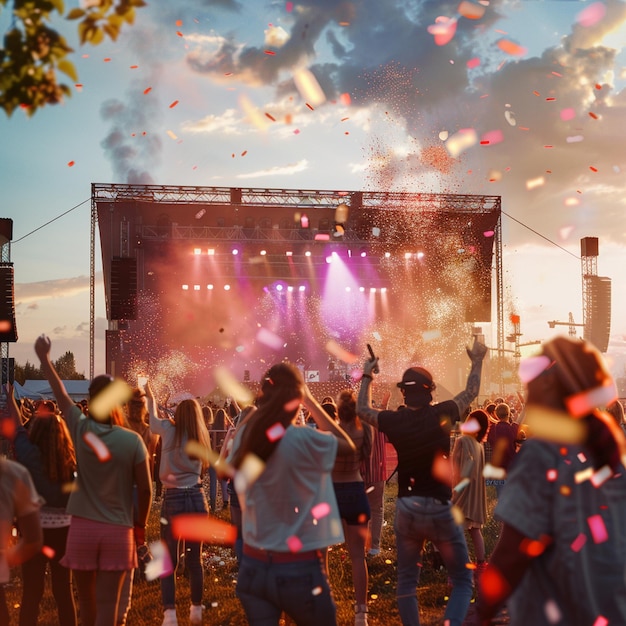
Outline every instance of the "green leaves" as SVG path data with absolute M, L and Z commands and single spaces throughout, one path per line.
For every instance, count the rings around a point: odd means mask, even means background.
M 98 45 L 107 37 L 113 41 L 117 40 L 124 24 L 133 25 L 136 9 L 147 5 L 143 0 L 94 0 L 85 8 L 72 8 L 65 14 L 64 0 L 13 0 L 11 9 L 13 17 L 12 28 L 5 34 L 0 53 L 0 105 L 9 117 L 20 106 L 31 116 L 39 108 L 62 101 L 64 96 L 71 96 L 71 87 L 57 81 L 57 71 L 68 76 L 75 84 L 79 80 L 74 64 L 66 57 L 74 51 L 60 34 L 48 25 L 54 17 L 63 17 L 68 20 L 77 20 L 77 34 L 80 44 Z M 0 11 L 9 4 L 9 0 L 0 0 Z

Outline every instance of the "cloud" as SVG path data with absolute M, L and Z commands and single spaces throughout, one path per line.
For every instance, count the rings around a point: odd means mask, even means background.
M 27 308 L 35 310 L 39 308 L 39 302 L 44 299 L 69 297 L 89 291 L 90 287 L 90 281 L 89 276 L 78 276 L 78 277 L 30 283 L 15 283 L 15 296 L 16 306 L 28 305 Z
M 290 176 L 307 170 L 309 165 L 307 159 L 302 159 L 296 163 L 284 166 L 276 166 L 263 170 L 236 175 L 238 179 L 247 179 L 260 178 L 272 176 Z

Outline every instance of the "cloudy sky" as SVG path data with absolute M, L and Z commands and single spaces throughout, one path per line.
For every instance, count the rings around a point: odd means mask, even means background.
M 35 360 L 31 344 L 42 331 L 53 339 L 53 357 L 72 349 L 80 371 L 89 372 L 89 248 L 91 183 L 134 183 L 315 189 L 357 189 L 502 195 L 506 315 L 520 314 L 524 341 L 542 340 L 567 328 L 548 329 L 548 320 L 582 321 L 581 237 L 599 237 L 598 273 L 613 280 L 613 316 L 609 359 L 617 376 L 623 375 L 626 322 L 620 313 L 626 304 L 623 268 L 626 250 L 626 89 L 626 3 L 618 1 L 522 0 L 459 1 L 425 0 L 264 2 L 255 0 L 180 0 L 175 3 L 156 2 L 138 12 L 136 22 L 116 43 L 106 42 L 97 47 L 79 46 L 72 23 L 57 23 L 74 47 L 79 80 L 68 100 L 28 117 L 21 111 L 0 119 L 3 216 L 15 220 L 11 257 L 15 267 L 16 310 L 19 340 L 9 351 L 21 363 Z M 103 366 L 105 318 L 101 276 L 97 276 L 96 371 Z M 6 9 L 0 15 L 5 30 L 10 19 Z

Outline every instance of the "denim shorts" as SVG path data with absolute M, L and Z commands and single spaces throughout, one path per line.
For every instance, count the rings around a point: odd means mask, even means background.
M 367 523 L 371 516 L 371 511 L 365 488 L 365 482 L 347 482 L 343 483 L 333 483 L 336 497 L 339 509 L 340 517 L 349 525 L 362 525 Z

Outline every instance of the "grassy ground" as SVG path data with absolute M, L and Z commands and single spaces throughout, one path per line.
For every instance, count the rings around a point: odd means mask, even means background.
M 205 584 L 204 603 L 206 608 L 204 624 L 210 626 L 245 626 L 247 622 L 234 592 L 237 573 L 236 561 L 229 547 L 205 546 L 204 556 L 205 570 Z M 395 598 L 396 565 L 393 531 L 393 517 L 396 485 L 389 485 L 386 492 L 385 519 L 389 522 L 384 528 L 381 555 L 368 559 L 370 580 L 369 622 L 371 626 L 388 626 L 400 623 Z M 336 600 L 339 626 L 351 626 L 354 622 L 353 597 L 350 562 L 344 546 L 335 546 L 329 554 L 329 571 L 331 586 Z M 435 570 L 425 558 L 420 582 L 419 597 L 422 626 L 440 626 L 446 601 L 447 576 L 444 570 Z M 137 577 L 127 626 L 160 626 L 162 618 L 160 586 L 158 581 L 148 582 Z M 12 625 L 17 625 L 22 592 L 21 580 L 16 569 L 6 591 Z M 189 586 L 184 574 L 177 579 L 177 601 L 179 625 L 188 625 L 189 609 Z M 56 609 L 47 580 L 46 592 L 41 607 L 39 625 L 44 626 L 57 626 Z M 150 541 L 158 539 L 159 505 L 153 504 L 147 537 Z M 491 552 L 497 539 L 497 524 L 490 520 L 484 531 L 487 553 Z M 488 487 L 490 511 L 494 503 L 494 487 Z M 229 520 L 228 511 L 216 513 L 221 519 Z

